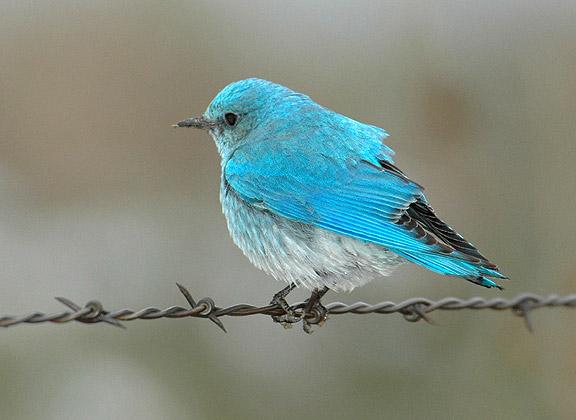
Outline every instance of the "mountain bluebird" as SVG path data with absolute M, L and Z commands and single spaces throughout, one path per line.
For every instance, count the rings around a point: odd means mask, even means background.
M 307 96 L 268 81 L 252 78 L 230 84 L 217 94 L 203 115 L 178 122 L 175 126 L 206 129 L 214 139 L 221 158 L 220 200 L 232 239 L 254 265 L 277 279 L 288 283 L 287 287 L 275 295 L 272 304 L 282 307 L 294 322 L 295 312 L 284 299 L 294 287 L 305 287 L 313 291 L 299 317 L 309 332 L 307 319 L 313 315 L 325 318 L 326 312 L 319 300 L 328 290 L 349 291 L 379 276 L 389 275 L 395 268 L 407 261 L 413 262 L 437 273 L 459 277 L 480 286 L 501 288 L 492 279 L 506 279 L 504 275 L 470 243 L 439 218 L 429 204 L 420 185 L 410 179 L 393 163 L 393 151 L 383 142 L 388 135 L 383 129 L 355 121 L 321 106 Z

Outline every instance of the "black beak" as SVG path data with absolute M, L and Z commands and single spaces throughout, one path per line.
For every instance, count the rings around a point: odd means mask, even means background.
M 215 125 L 213 122 L 208 120 L 202 116 L 200 117 L 194 117 L 183 120 L 173 125 L 173 127 L 191 127 L 199 129 L 209 129 L 214 127 Z

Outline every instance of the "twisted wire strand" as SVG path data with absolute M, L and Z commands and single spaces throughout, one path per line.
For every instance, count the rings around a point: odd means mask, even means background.
M 86 324 L 105 323 L 124 328 L 123 322 L 143 319 L 148 320 L 164 318 L 208 318 L 224 331 L 226 331 L 220 318 L 225 316 L 240 317 L 261 314 L 275 317 L 288 315 L 285 310 L 276 305 L 258 306 L 247 304 L 238 304 L 226 307 L 218 307 L 211 298 L 203 298 L 196 301 L 185 287 L 178 284 L 178 288 L 187 300 L 189 307 L 171 306 L 164 309 L 153 307 L 147 307 L 139 310 L 123 309 L 112 311 L 105 310 L 101 303 L 93 300 L 88 302 L 82 307 L 65 298 L 57 297 L 58 301 L 70 309 L 65 311 L 50 313 L 35 312 L 22 316 L 0 315 L 0 327 L 9 327 L 25 324 L 81 322 Z M 534 309 L 545 308 L 576 308 L 576 294 L 562 296 L 556 295 L 541 296 L 530 293 L 523 293 L 511 299 L 496 298 L 488 299 L 477 297 L 462 299 L 454 297 L 447 297 L 437 301 L 419 297 L 411 298 L 399 303 L 385 301 L 375 304 L 360 302 L 349 304 L 334 302 L 325 306 L 329 315 L 355 314 L 359 315 L 400 313 L 409 323 L 423 320 L 431 322 L 427 314 L 440 310 L 450 311 L 467 309 L 474 310 L 489 309 L 499 311 L 509 311 L 524 318 L 527 328 L 532 331 L 530 314 Z M 300 302 L 291 307 L 300 314 L 300 319 L 305 316 L 309 324 L 321 324 L 325 319 L 314 313 L 304 313 L 305 302 Z

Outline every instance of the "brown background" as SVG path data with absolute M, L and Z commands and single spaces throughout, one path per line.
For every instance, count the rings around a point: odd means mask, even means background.
M 576 181 L 576 4 L 572 1 L 364 1 L 360 2 L 202 1 L 3 1 L 0 9 L 0 313 L 61 310 L 51 296 L 63 295 L 79 302 L 100 298 L 109 308 L 182 305 L 174 283 L 185 283 L 197 297 L 213 295 L 222 306 L 245 301 L 262 305 L 282 286 L 251 266 L 229 239 L 218 201 L 219 162 L 213 143 L 205 133 L 171 129 L 172 122 L 202 112 L 215 94 L 230 82 L 253 75 L 285 84 L 348 116 L 387 128 L 400 167 L 425 187 L 435 210 L 469 238 L 512 278 L 504 292 L 487 290 L 414 267 L 403 267 L 393 276 L 344 295 L 330 294 L 325 301 L 400 300 L 415 296 L 512 296 L 521 292 L 568 294 L 574 291 L 576 230 L 574 220 Z M 115 418 L 280 418 L 574 418 L 576 408 L 575 312 L 543 310 L 533 315 L 537 334 L 529 335 L 519 319 L 507 314 L 477 312 L 433 314 L 437 325 L 408 324 L 398 316 L 335 317 L 310 337 L 295 329 L 287 332 L 264 317 L 225 320 L 229 333 L 225 335 L 206 320 L 135 322 L 125 331 L 101 325 L 23 326 L 0 332 L 0 414 L 9 419 Z

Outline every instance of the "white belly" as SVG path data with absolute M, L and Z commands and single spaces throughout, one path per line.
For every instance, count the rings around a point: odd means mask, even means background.
M 222 186 L 220 196 L 224 213 L 232 239 L 254 265 L 268 273 L 277 279 L 311 289 L 326 286 L 335 291 L 344 290 L 349 291 L 368 282 L 378 276 L 387 275 L 406 260 L 380 246 L 337 234 L 329 231 L 286 219 L 245 203 L 232 191 L 226 191 Z

